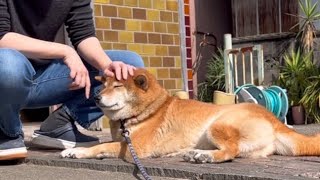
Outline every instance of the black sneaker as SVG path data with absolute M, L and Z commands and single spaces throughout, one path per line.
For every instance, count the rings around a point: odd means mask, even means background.
M 0 134 L 0 160 L 11 160 L 22 159 L 27 157 L 27 149 L 24 143 L 24 137 L 21 135 L 17 136 L 19 137 L 14 138 L 6 136 L 1 133 Z
M 70 122 L 63 126 L 54 130 L 49 132 L 45 132 L 38 130 L 34 131 L 31 142 L 33 146 L 36 146 L 44 148 L 63 149 L 67 149 L 77 147 L 86 147 L 95 145 L 100 143 L 98 138 L 96 137 L 88 136 L 81 133 L 76 126 L 76 125 Z

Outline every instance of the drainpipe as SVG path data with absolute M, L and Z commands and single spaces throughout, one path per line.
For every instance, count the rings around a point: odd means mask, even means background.
M 180 37 L 180 51 L 181 57 L 181 70 L 183 82 L 183 91 L 189 92 L 188 85 L 187 67 L 186 48 L 186 32 L 185 23 L 184 4 L 184 0 L 178 0 L 178 7 L 179 7 L 178 11 L 179 15 Z

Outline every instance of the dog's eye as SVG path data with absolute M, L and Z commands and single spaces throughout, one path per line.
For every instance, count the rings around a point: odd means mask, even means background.
M 123 87 L 123 85 L 119 85 L 121 84 L 117 85 L 114 85 L 114 88 L 118 88 Z

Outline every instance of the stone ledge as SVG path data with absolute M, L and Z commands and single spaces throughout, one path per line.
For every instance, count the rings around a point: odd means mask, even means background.
M 147 172 L 151 176 L 187 179 L 213 179 L 244 180 L 262 180 L 267 179 L 271 180 L 282 179 L 294 180 L 310 178 L 319 178 L 320 172 L 319 168 L 320 164 L 320 157 L 294 157 L 272 156 L 267 159 L 237 159 L 231 162 L 218 164 L 192 164 L 184 162 L 179 158 L 165 158 L 143 159 L 141 161 Z M 120 172 L 122 173 L 137 174 L 138 170 L 133 163 L 123 161 L 119 159 L 105 159 L 101 160 L 91 159 L 62 159 L 58 157 L 59 152 L 55 152 L 48 157 L 43 155 L 40 151 L 31 151 L 29 156 L 25 161 L 26 164 L 73 168 L 80 168 L 101 171 Z
M 284 179 L 288 180 L 311 179 L 319 179 L 320 175 L 320 157 L 297 157 L 275 156 L 270 156 L 269 158 L 255 159 L 250 159 L 238 158 L 231 162 L 216 164 L 196 164 L 184 162 L 179 157 L 169 158 L 163 158 L 141 159 L 141 163 L 145 167 L 148 174 L 154 177 L 174 178 L 185 179 L 204 179 L 208 180 L 212 179 L 241 180 L 273 180 Z M 28 150 L 28 157 L 25 161 L 26 164 L 34 165 L 58 167 L 63 167 L 79 169 L 87 169 L 100 171 L 117 172 L 132 174 L 132 177 L 139 173 L 138 170 L 132 162 L 128 162 L 118 159 L 105 159 L 101 160 L 93 159 L 63 159 L 59 157 L 60 151 L 54 150 L 43 150 L 30 147 Z M 312 124 L 306 125 L 292 126 L 299 132 L 305 134 L 313 134 L 320 131 L 320 124 Z M 108 130 L 104 130 L 99 132 L 91 131 L 87 131 L 85 132 L 91 135 L 96 135 L 103 140 L 107 141 L 111 139 L 110 134 Z M 26 138 L 26 144 L 29 144 L 30 137 L 34 129 L 37 129 L 38 126 L 25 126 Z

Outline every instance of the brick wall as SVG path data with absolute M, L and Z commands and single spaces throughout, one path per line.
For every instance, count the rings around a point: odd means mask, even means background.
M 97 35 L 104 49 L 118 49 L 135 51 L 143 57 L 146 68 L 154 74 L 162 86 L 172 93 L 183 88 L 183 84 L 181 70 L 180 43 L 179 28 L 178 0 L 94 0 L 94 9 Z

